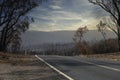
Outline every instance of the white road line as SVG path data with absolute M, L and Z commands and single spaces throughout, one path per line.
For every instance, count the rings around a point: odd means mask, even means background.
M 51 68 L 57 72 L 65 77 L 70 80 L 74 80 L 74 79 L 70 77 L 56 68 L 48 63 L 37 55 L 34 56 L 43 62 Z
M 100 67 L 111 70 L 118 71 L 120 72 L 120 69 L 115 68 L 107 66 L 97 64 L 89 62 L 84 61 L 84 63 L 90 64 Z

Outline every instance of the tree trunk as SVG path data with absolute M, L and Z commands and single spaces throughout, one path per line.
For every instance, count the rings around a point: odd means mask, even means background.
M 120 51 L 120 16 L 119 14 L 119 19 L 117 20 L 118 28 L 118 36 L 117 34 L 118 38 L 118 51 Z
M 7 48 L 6 43 L 6 37 L 7 33 L 5 28 L 4 28 L 1 33 L 1 37 L 0 44 L 0 51 L 1 51 L 5 52 Z
M 120 33 L 118 36 L 118 51 L 120 51 Z

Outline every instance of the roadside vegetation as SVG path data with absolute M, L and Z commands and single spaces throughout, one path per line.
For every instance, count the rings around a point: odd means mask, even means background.
M 47 65 L 36 58 L 35 57 L 35 56 L 19 54 L 18 53 L 21 45 L 21 34 L 25 32 L 25 31 L 29 29 L 29 24 L 32 22 L 34 22 L 34 20 L 32 17 L 28 17 L 27 14 L 34 8 L 40 4 L 42 4 L 43 1 L 46 1 L 44 0 L 0 0 L 0 80 L 67 80 L 62 76 L 57 73 L 47 66 Z M 7 52 L 16 53 L 18 54 L 12 54 L 11 54 Z
M 106 17 L 101 18 L 100 22 L 96 25 L 97 28 L 103 37 L 103 39 L 94 43 L 87 42 L 84 38 L 84 34 L 87 33 L 88 29 L 88 26 L 86 26 L 78 28 L 73 38 L 74 43 L 75 44 L 73 47 L 73 44 L 73 43 L 64 44 L 48 44 L 44 52 L 31 51 L 27 50 L 21 50 L 20 52 L 21 43 L 21 39 L 20 35 L 24 32 L 29 29 L 29 24 L 32 22 L 34 22 L 34 19 L 27 16 L 27 13 L 40 4 L 43 4 L 41 3 L 45 1 L 43 0 L 40 0 L 39 2 L 36 0 L 27 0 L 25 3 L 24 0 L 17 1 L 15 0 L 8 0 L 10 1 L 5 0 L 1 0 L 0 2 L 1 6 L 0 13 L 0 51 L 3 52 L 20 53 L 24 53 L 29 52 L 30 54 L 35 53 L 40 53 L 46 55 L 59 55 L 72 56 L 82 54 L 98 54 L 116 52 L 120 51 L 120 29 L 120 8 L 119 6 L 120 2 L 117 0 L 87 0 L 91 3 L 100 7 L 108 13 L 109 13 L 110 16 L 106 18 Z M 114 32 L 117 36 L 117 38 L 115 39 L 110 39 L 106 38 L 106 31 L 107 31 L 110 30 Z M 13 3 L 12 5 L 10 4 Z M 45 0 L 46 1 L 48 0 Z
M 55 71 L 50 68 L 44 63 L 35 57 L 36 56 L 30 55 L 20 55 L 5 53 L 0 53 L 0 76 L 0 80 L 68 80 L 62 76 Z M 1 57 L 2 54 L 3 57 Z
M 83 36 L 86 32 L 86 31 L 85 27 L 81 27 L 77 30 L 73 39 L 74 40 L 76 44 L 74 44 L 77 46 L 76 49 L 79 54 L 83 54 L 87 56 L 88 58 L 88 56 L 94 58 L 98 58 L 111 59 L 120 60 L 120 54 L 119 56 L 120 52 L 119 54 L 120 48 L 120 8 L 119 4 L 120 6 L 120 1 L 118 0 L 87 0 L 91 3 L 95 5 L 100 7 L 109 14 L 109 17 L 103 17 L 100 21 L 96 26 L 99 32 L 100 32 L 103 37 L 104 38 L 100 41 L 96 42 L 92 44 L 90 44 L 84 40 L 82 40 L 84 36 Z M 106 31 L 108 31 L 108 30 L 112 31 L 115 35 L 116 33 L 117 38 L 115 39 L 107 39 L 106 36 Z M 76 39 L 78 39 L 78 42 L 76 43 Z
M 76 39 L 79 39 L 76 45 L 79 45 L 80 47 L 80 48 L 78 47 L 81 52 L 82 55 L 82 53 L 86 54 L 95 53 L 93 54 L 98 53 L 102 53 L 100 54 L 105 53 L 116 52 L 120 51 L 120 8 L 119 4 L 120 6 L 120 1 L 116 0 L 89 0 L 89 2 L 100 7 L 109 14 L 109 18 L 103 17 L 98 24 L 97 26 L 96 24 L 96 26 L 98 30 L 101 34 L 103 36 L 103 40 L 97 42 L 91 45 L 89 45 L 85 40 L 81 40 L 83 39 L 83 35 L 85 34 L 87 30 L 85 28 L 87 27 L 82 27 L 78 28 L 78 30 L 76 32 L 74 38 L 75 36 L 74 41 L 76 41 Z M 114 32 L 112 33 L 115 33 L 117 37 L 116 39 L 107 39 L 106 36 L 106 32 L 109 30 Z M 80 45 L 84 45 L 85 46 L 80 46 Z M 89 51 L 90 50 L 92 51 Z

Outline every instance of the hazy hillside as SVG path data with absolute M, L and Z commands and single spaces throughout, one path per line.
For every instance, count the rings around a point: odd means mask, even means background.
M 57 42 L 62 43 L 66 43 L 74 41 L 72 39 L 74 35 L 75 31 L 59 31 L 49 32 L 35 31 L 28 31 L 23 35 L 22 36 L 23 45 L 28 46 L 29 45 L 33 45 L 47 43 L 59 43 Z M 86 33 L 84 38 L 86 39 L 84 40 L 90 41 L 94 41 L 98 40 L 103 39 L 103 38 L 99 32 L 95 30 L 90 30 L 92 31 L 89 31 Z M 107 32 L 107 38 L 115 38 L 115 34 L 112 33 L 114 32 L 108 31 Z

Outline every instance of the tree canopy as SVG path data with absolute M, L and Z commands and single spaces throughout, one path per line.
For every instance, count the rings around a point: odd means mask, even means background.
M 21 40 L 20 35 L 21 33 L 26 31 L 29 27 L 29 24 L 32 20 L 27 16 L 26 15 L 29 11 L 37 6 L 38 6 L 38 1 L 41 2 L 44 0 L 0 0 L 0 51 L 7 51 L 7 49 L 10 44 L 12 44 L 12 45 L 17 43 L 19 46 L 20 42 L 20 38 Z

